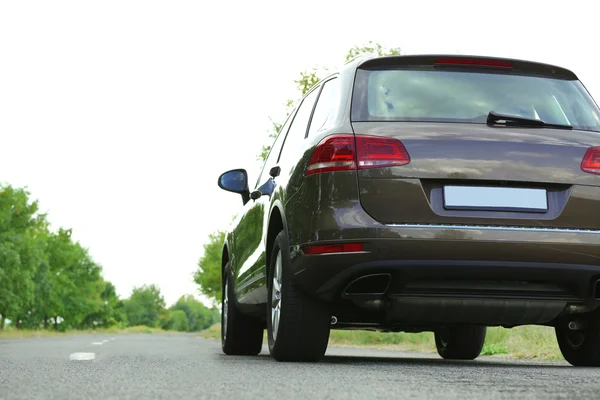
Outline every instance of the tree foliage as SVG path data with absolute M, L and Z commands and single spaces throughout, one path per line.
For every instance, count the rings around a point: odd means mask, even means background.
M 43 244 L 36 238 L 36 232 L 43 226 L 43 216 L 37 216 L 38 207 L 37 202 L 29 201 L 28 193 L 22 189 L 15 189 L 9 186 L 1 186 L 0 191 L 0 313 L 1 317 L 0 328 L 4 326 L 4 318 L 18 318 L 25 314 L 33 300 L 35 289 L 33 280 L 39 265 L 43 260 Z
M 146 325 L 150 327 L 163 327 L 180 331 L 192 331 L 206 328 L 219 318 L 218 310 L 208 308 L 191 296 L 184 296 L 170 309 L 166 309 L 165 301 L 157 285 L 147 285 L 135 288 L 127 300 L 120 299 L 114 285 L 102 277 L 102 269 L 92 258 L 86 248 L 73 240 L 71 230 L 60 228 L 55 232 L 51 231 L 45 215 L 38 213 L 38 202 L 29 200 L 29 193 L 24 189 L 19 189 L 6 185 L 0 185 L 0 330 L 4 328 L 6 319 L 16 328 L 65 330 L 134 325 Z
M 357 45 L 351 48 L 348 52 L 344 61 L 348 61 L 362 54 L 372 54 L 378 56 L 392 56 L 401 54 L 401 48 L 387 48 L 378 43 L 374 43 L 373 41 L 370 41 L 365 44 L 360 46 Z
M 144 285 L 143 286 L 134 288 L 130 297 L 124 304 L 124 309 L 128 323 L 132 326 L 144 325 L 150 327 L 159 327 L 161 324 L 161 317 L 166 313 L 165 305 L 165 301 L 157 285 Z
M 95 326 L 107 326 L 115 322 L 113 306 L 117 303 L 112 299 L 107 303 L 103 297 L 104 291 L 110 283 L 103 280 L 101 267 L 93 261 L 87 250 L 71 239 L 71 231 L 62 228 L 55 232 L 50 231 L 46 216 L 38 212 L 38 202 L 29 200 L 29 194 L 25 189 L 15 188 L 9 185 L 0 185 L 0 329 L 4 328 L 6 318 L 18 328 L 22 327 L 35 328 L 52 326 L 56 329 L 62 330 Z
M 185 331 L 199 331 L 207 328 L 217 321 L 218 317 L 218 310 L 217 313 L 217 318 L 215 318 L 214 308 L 212 309 L 207 308 L 203 303 L 197 300 L 192 295 L 187 295 L 181 297 L 170 309 L 172 313 L 171 318 L 174 322 L 171 324 L 175 324 L 175 319 L 180 318 L 175 315 L 177 313 L 183 313 L 187 322 Z M 173 326 L 172 329 L 181 330 Z
M 171 313 L 171 316 L 167 327 L 169 330 L 173 330 L 182 332 L 186 332 L 190 330 L 189 327 L 189 322 L 187 316 L 185 312 L 181 310 L 176 310 Z
M 203 246 L 204 252 L 198 263 L 198 268 L 194 275 L 194 280 L 199 286 L 199 291 L 208 297 L 220 302 L 221 298 L 221 284 L 222 254 L 225 236 L 224 232 L 219 231 L 210 234 L 208 240 Z

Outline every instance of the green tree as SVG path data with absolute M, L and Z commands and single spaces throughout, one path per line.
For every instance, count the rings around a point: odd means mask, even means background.
M 46 215 L 38 213 L 38 203 L 29 199 L 29 193 L 24 189 L 13 188 L 9 185 L 0 185 L 0 330 L 4 327 L 5 318 L 10 319 L 17 328 L 47 328 L 51 323 L 55 329 L 83 328 L 110 324 L 119 301 L 113 286 L 102 278 L 100 266 L 94 262 L 86 249 L 71 239 L 71 230 L 60 228 L 57 233 L 50 232 Z
M 105 288 L 105 283 L 101 275 L 101 267 L 92 260 L 87 250 L 78 243 L 74 242 L 71 237 L 71 230 L 61 228 L 56 234 L 49 234 L 47 252 L 50 275 L 49 280 L 50 291 L 41 308 L 38 312 L 43 312 L 45 318 L 50 315 L 56 329 L 64 330 L 75 328 L 94 327 L 95 315 L 101 312 L 104 304 L 102 293 Z
M 124 309 L 129 325 L 132 326 L 145 325 L 149 327 L 157 327 L 162 325 L 161 319 L 165 314 L 165 302 L 157 285 L 145 285 L 143 286 L 134 288 L 130 297 L 124 303 Z
M 219 231 L 210 234 L 208 240 L 203 246 L 204 252 L 198 263 L 198 268 L 194 275 L 194 280 L 199 286 L 200 292 L 209 297 L 219 302 L 221 301 L 221 282 L 222 253 L 225 236 L 224 232 Z
M 199 331 L 207 328 L 213 324 L 213 317 L 212 310 L 208 308 L 201 302 L 196 299 L 191 295 L 187 295 L 181 297 L 170 309 L 172 313 L 178 311 L 182 311 L 185 313 L 188 323 L 188 331 Z M 170 318 L 174 318 L 173 313 Z
M 393 56 L 401 54 L 401 48 L 386 48 L 380 44 L 370 41 L 363 45 L 359 45 L 355 46 L 349 50 L 346 56 L 345 60 L 346 62 L 362 54 L 372 54 L 378 56 Z
M 175 330 L 181 332 L 186 332 L 190 330 L 188 318 L 186 314 L 183 310 L 176 310 L 171 312 L 169 322 L 166 328 L 170 330 Z
M 18 328 L 34 300 L 35 286 L 34 279 L 36 271 L 43 260 L 44 244 L 37 238 L 37 232 L 45 227 L 45 215 L 38 215 L 38 201 L 30 201 L 28 192 L 23 189 L 16 189 L 8 185 L 0 185 L 0 325 L 0 329 L 4 328 L 6 318 L 13 320 Z
M 103 322 L 103 325 L 109 327 L 118 324 L 124 325 L 126 318 L 123 308 L 123 300 L 121 300 L 117 294 L 115 286 L 110 282 L 106 281 L 104 287 L 101 297 L 104 302 L 104 306 L 101 313 L 100 317 Z
M 110 282 L 103 280 L 97 283 L 103 288 L 99 293 L 99 303 L 95 311 L 86 316 L 84 324 L 87 327 L 110 327 L 118 325 L 124 326 L 126 319 L 123 310 L 123 301 L 118 297 L 115 286 Z

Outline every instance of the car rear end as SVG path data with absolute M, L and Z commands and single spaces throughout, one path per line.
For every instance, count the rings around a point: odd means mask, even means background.
M 350 116 L 352 132 L 331 132 L 318 143 L 307 163 L 303 188 L 288 203 L 286 208 L 302 210 L 291 220 L 292 264 L 298 283 L 307 291 L 333 303 L 338 327 L 369 327 L 392 330 L 422 329 L 437 325 L 462 323 L 492 325 L 547 324 L 566 314 L 590 311 L 600 305 L 600 146 L 600 116 L 598 108 L 574 73 L 558 67 L 521 61 L 471 57 L 407 56 L 370 59 L 356 69 Z M 495 115 L 507 116 L 506 120 L 491 117 Z

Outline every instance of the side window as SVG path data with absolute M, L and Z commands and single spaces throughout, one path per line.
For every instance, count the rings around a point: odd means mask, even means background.
M 284 124 L 278 133 L 276 138 L 271 147 L 271 148 L 263 165 L 263 168 L 261 173 L 256 184 L 256 188 L 266 182 L 269 176 L 269 172 L 272 167 L 276 165 L 286 134 L 294 117 L 296 110 L 294 110 L 289 116 Z
M 333 111 L 338 104 L 339 98 L 339 80 L 335 78 L 325 83 L 319 96 L 315 110 L 311 121 L 308 135 L 310 135 L 320 131 L 325 130 L 331 127 L 331 119 L 334 115 Z
M 281 155 L 279 159 L 285 162 L 288 162 L 288 157 L 293 157 L 293 155 L 301 149 L 303 142 L 305 138 L 309 122 L 317 96 L 319 92 L 319 88 L 318 87 L 309 94 L 303 100 L 293 120 L 290 128 L 286 137 Z

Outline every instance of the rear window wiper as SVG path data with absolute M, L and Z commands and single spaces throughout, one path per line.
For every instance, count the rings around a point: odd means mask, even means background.
M 541 120 L 522 117 L 511 115 L 500 114 L 492 111 L 488 114 L 487 121 L 487 125 L 503 125 L 508 126 L 529 127 L 550 128 L 571 130 L 574 128 L 570 125 L 554 124 L 546 123 Z

